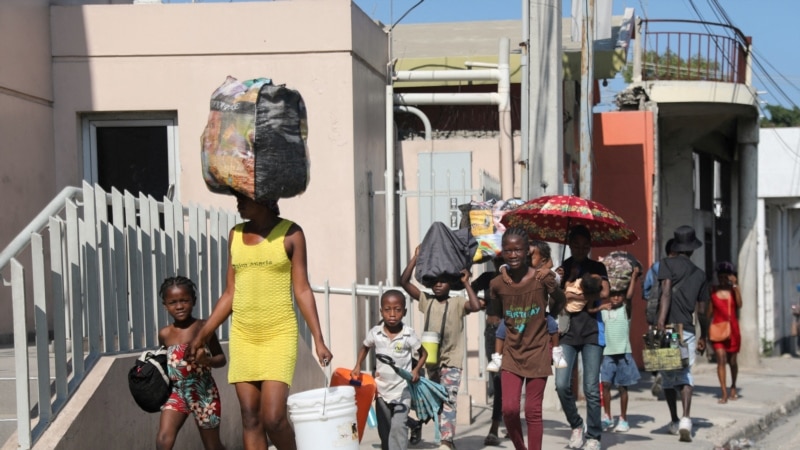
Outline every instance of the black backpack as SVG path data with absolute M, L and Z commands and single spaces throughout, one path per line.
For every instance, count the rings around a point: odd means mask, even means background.
M 137 405 L 147 412 L 158 412 L 170 395 L 172 386 L 167 371 L 167 350 L 162 347 L 157 350 L 149 350 L 142 353 L 128 373 L 128 382 L 130 391 Z

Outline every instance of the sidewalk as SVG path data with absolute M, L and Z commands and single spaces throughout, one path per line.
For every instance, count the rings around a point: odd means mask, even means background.
M 771 425 L 776 419 L 800 406 L 800 379 L 797 374 L 800 370 L 800 359 L 788 357 L 762 358 L 759 368 L 741 368 L 737 382 L 740 399 L 722 405 L 718 404 L 719 388 L 715 364 L 708 363 L 705 358 L 699 358 L 694 370 L 695 386 L 692 404 L 693 430 L 693 441 L 689 443 L 678 442 L 678 436 L 668 434 L 667 428 L 670 418 L 666 402 L 653 397 L 650 391 L 650 374 L 645 372 L 641 382 L 629 392 L 628 419 L 631 429 L 628 433 L 603 432 L 601 443 L 604 449 L 674 448 L 683 449 L 711 449 L 721 447 L 731 439 L 743 437 L 751 438 Z M 482 444 L 489 427 L 491 410 L 475 403 L 472 408 L 474 417 L 471 426 L 458 426 L 455 443 L 459 450 L 490 448 Z M 565 449 L 571 432 L 561 410 L 545 408 L 543 449 Z M 434 430 L 432 423 L 423 426 L 423 442 L 409 448 L 432 449 L 439 448 L 433 441 Z M 377 430 L 367 428 L 360 447 L 364 449 L 381 448 Z M 616 416 L 619 412 L 619 399 L 615 392 L 612 402 L 612 413 Z M 501 445 L 493 448 L 513 449 L 511 442 L 503 438 Z M 578 406 L 581 413 L 585 414 L 585 402 L 580 402 Z M 729 372 L 726 380 L 730 384 Z M 499 433 L 504 434 L 504 426 Z

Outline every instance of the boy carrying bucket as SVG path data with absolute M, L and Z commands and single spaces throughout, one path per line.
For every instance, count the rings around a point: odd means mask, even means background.
M 440 416 L 441 450 L 454 449 L 457 395 L 461 380 L 462 362 L 464 356 L 463 317 L 472 312 L 478 312 L 481 308 L 480 303 L 469 282 L 470 274 L 469 270 L 462 270 L 460 280 L 455 280 L 447 276 L 438 276 L 432 285 L 433 296 L 429 297 L 411 282 L 412 274 L 416 265 L 419 252 L 418 246 L 415 253 L 402 273 L 400 283 L 410 297 L 419 301 L 419 311 L 425 315 L 425 323 L 424 332 L 437 332 L 439 336 L 438 355 L 429 355 L 429 359 L 436 357 L 436 365 L 430 363 L 427 367 L 430 379 L 444 386 L 449 396 L 449 402 L 444 404 Z M 463 284 L 468 298 L 461 296 L 450 297 L 450 291 L 453 283 L 458 281 Z

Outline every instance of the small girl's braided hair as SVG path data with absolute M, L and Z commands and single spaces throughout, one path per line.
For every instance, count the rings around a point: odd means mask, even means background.
M 159 295 L 163 302 L 167 289 L 174 286 L 177 287 L 182 287 L 186 288 L 189 292 L 194 303 L 196 302 L 197 298 L 196 288 L 195 283 L 186 277 L 179 275 L 175 276 L 166 278 L 161 285 L 159 291 Z

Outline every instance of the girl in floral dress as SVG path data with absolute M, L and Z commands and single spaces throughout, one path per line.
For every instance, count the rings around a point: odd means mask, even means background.
M 165 279 L 161 286 L 160 293 L 163 303 L 173 320 L 172 324 L 159 330 L 159 344 L 168 348 L 168 374 L 172 384 L 172 393 L 162 408 L 156 446 L 160 450 L 173 448 L 177 435 L 189 414 L 193 414 L 205 449 L 210 450 L 224 449 L 219 434 L 221 407 L 218 389 L 210 369 L 222 367 L 226 364 L 226 359 L 216 335 L 212 333 L 202 357 L 189 362 L 184 359 L 184 354 L 189 343 L 195 338 L 205 321 L 193 317 L 192 311 L 196 301 L 195 285 L 190 279 L 180 276 Z

